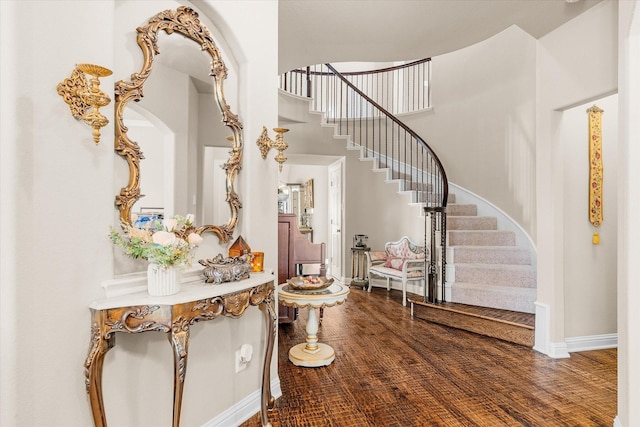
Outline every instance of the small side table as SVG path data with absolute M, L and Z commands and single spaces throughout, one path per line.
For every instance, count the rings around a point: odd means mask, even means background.
M 358 286 L 365 288 L 369 282 L 367 273 L 366 269 L 367 265 L 366 252 L 370 251 L 370 247 L 351 247 L 352 255 L 352 263 L 351 276 L 352 278 L 351 285 Z
M 297 344 L 289 350 L 289 359 L 295 366 L 310 367 L 328 366 L 335 360 L 335 350 L 330 346 L 323 343 L 318 343 L 318 321 L 315 308 L 331 307 L 345 302 L 349 293 L 349 287 L 335 283 L 327 288 L 315 291 L 305 290 L 296 290 L 286 283 L 279 285 L 278 298 L 280 304 L 287 306 L 310 309 L 306 326 L 306 343 Z

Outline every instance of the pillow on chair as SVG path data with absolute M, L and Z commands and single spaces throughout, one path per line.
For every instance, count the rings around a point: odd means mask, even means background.
M 408 259 L 415 259 L 424 258 L 424 252 L 420 253 L 416 253 L 411 250 L 408 240 L 402 240 L 399 244 L 387 246 L 388 257 L 392 257 Z
M 406 258 L 402 258 L 389 256 L 386 260 L 384 266 L 390 268 L 392 268 L 398 270 L 402 270 L 405 262 Z
M 417 258 L 417 255 L 410 249 L 408 241 L 404 240 L 402 242 L 396 245 L 390 245 L 386 248 L 390 257 L 404 258 L 407 259 L 407 258 L 412 259 Z
M 385 261 L 387 259 L 387 255 L 386 252 L 382 251 L 370 251 L 369 254 L 370 259 L 372 263 L 381 262 Z

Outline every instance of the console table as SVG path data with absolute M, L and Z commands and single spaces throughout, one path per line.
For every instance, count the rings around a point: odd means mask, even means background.
M 345 302 L 350 291 L 349 287 L 335 283 L 324 289 L 318 290 L 296 290 L 286 283 L 279 285 L 278 296 L 280 304 L 293 307 L 310 309 L 306 325 L 306 342 L 293 346 L 289 352 L 289 359 L 295 366 L 312 367 L 326 366 L 332 363 L 335 358 L 335 350 L 330 346 L 323 343 L 318 343 L 318 322 L 315 309 L 329 307 Z
M 89 398 L 95 426 L 102 427 L 107 425 L 102 392 L 102 371 L 104 356 L 115 344 L 115 332 L 134 333 L 157 331 L 167 333 L 173 350 L 174 368 L 173 427 L 179 427 L 184 382 L 186 373 L 190 327 L 197 322 L 211 320 L 221 316 L 240 318 L 250 305 L 259 307 L 265 314 L 267 339 L 262 376 L 261 422 L 263 426 L 270 426 L 267 410 L 272 409 L 275 402 L 271 394 L 270 383 L 270 367 L 277 324 L 277 317 L 274 306 L 274 288 L 273 275 L 266 273 L 253 273 L 249 279 L 215 285 L 200 283 L 184 286 L 180 293 L 163 297 L 152 297 L 145 291 L 95 301 L 89 305 L 92 316 L 90 346 L 85 364 L 86 388 Z

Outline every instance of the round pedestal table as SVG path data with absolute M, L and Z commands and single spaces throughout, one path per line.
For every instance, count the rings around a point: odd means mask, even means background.
M 348 286 L 335 283 L 324 289 L 318 290 L 304 290 L 294 289 L 290 284 L 280 284 L 278 291 L 278 299 L 280 304 L 287 306 L 302 308 L 308 308 L 309 312 L 306 327 L 306 342 L 293 346 L 289 352 L 289 359 L 295 366 L 312 367 L 328 366 L 335 360 L 335 351 L 331 346 L 318 342 L 318 320 L 315 309 L 335 306 L 345 302 L 349 293 Z

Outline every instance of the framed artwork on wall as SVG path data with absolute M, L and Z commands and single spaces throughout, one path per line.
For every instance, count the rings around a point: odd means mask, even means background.
M 314 186 L 313 179 L 309 179 L 305 184 L 305 208 L 314 208 Z

